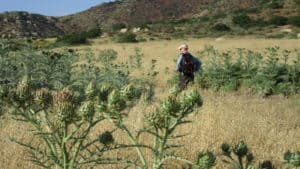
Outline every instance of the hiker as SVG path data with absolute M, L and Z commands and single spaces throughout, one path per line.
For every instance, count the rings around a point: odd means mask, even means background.
M 194 81 L 194 72 L 198 71 L 200 68 L 201 64 L 200 60 L 193 56 L 188 52 L 188 45 L 184 44 L 183 44 L 179 46 L 180 54 L 178 58 L 177 65 L 177 71 L 181 72 L 180 73 L 180 88 L 184 89 L 185 88 L 186 88 L 189 83 Z

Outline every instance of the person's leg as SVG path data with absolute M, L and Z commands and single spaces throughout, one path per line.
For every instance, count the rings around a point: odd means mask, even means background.
M 186 75 L 185 78 L 185 87 L 187 87 L 189 83 L 193 83 L 194 81 L 194 75 L 192 74 L 190 75 Z

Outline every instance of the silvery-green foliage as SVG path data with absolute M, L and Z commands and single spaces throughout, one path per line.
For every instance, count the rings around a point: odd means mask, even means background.
M 259 93 L 264 96 L 275 94 L 283 94 L 287 96 L 299 93 L 300 89 L 299 86 L 300 82 L 299 75 L 300 70 L 299 67 L 299 50 L 287 51 L 289 50 L 282 50 L 276 46 L 274 47 L 266 48 L 264 52 L 259 52 L 243 49 L 238 49 L 235 51 L 220 52 L 212 47 L 207 47 L 200 53 L 201 57 L 207 57 L 208 61 L 203 66 L 201 76 L 196 78 L 198 85 L 204 88 L 211 88 L 215 90 L 237 90 L 241 87 L 246 87 L 250 89 L 254 92 Z
M 20 141 L 13 138 L 0 139 L 2 141 L 8 141 L 16 143 L 27 149 L 31 159 L 35 164 L 45 168 L 56 168 L 61 169 L 65 168 L 70 169 L 86 167 L 94 167 L 101 164 L 115 163 L 121 160 L 120 158 L 104 158 L 101 156 L 106 152 L 134 146 L 128 145 L 122 145 L 114 144 L 114 138 L 110 132 L 106 132 L 94 138 L 90 133 L 96 125 L 102 122 L 106 116 L 110 117 L 118 125 L 122 125 L 124 116 L 121 112 L 129 106 L 128 102 L 135 100 L 141 95 L 136 95 L 134 86 L 130 85 L 124 87 L 120 89 L 112 89 L 105 86 L 99 86 L 93 82 L 89 83 L 84 91 L 82 100 L 78 100 L 75 92 L 68 88 L 60 90 L 50 90 L 46 88 L 42 88 L 36 91 L 31 86 L 30 82 L 26 76 L 18 83 L 16 88 L 12 91 L 14 97 L 11 97 L 7 104 L 11 104 L 11 109 L 16 119 L 26 123 L 31 126 L 30 131 L 35 133 L 34 139 L 41 143 L 38 145 Z M 96 110 L 96 105 L 99 105 Z
M 70 84 L 70 77 L 71 73 L 72 65 L 77 59 L 77 55 L 66 50 L 59 53 L 47 50 L 36 49 L 30 46 L 26 46 L 13 50 L 10 44 L 14 44 L 14 42 L 0 40 L 1 47 L 0 66 L 0 84 L 3 84 L 9 87 L 15 87 L 21 79 L 25 76 L 27 76 L 33 88 L 36 89 L 43 87 L 46 87 L 50 89 L 62 89 Z
M 135 52 L 135 54 L 130 56 L 129 59 L 129 64 L 131 68 L 136 69 L 141 69 L 143 68 L 142 63 L 142 59 L 144 56 L 144 54 L 143 54 L 141 49 L 136 47 L 134 50 Z
M 285 167 L 287 169 L 291 169 L 295 168 L 300 167 L 300 153 L 299 151 L 293 152 L 288 151 L 284 154 L 284 158 L 285 162 L 284 161 Z

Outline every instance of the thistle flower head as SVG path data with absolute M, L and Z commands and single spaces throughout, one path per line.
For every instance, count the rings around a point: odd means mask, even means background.
M 120 92 L 122 97 L 128 100 L 134 100 L 132 99 L 137 98 L 142 94 L 131 84 L 128 85 L 123 87 Z
M 41 88 L 40 90 L 36 91 L 34 99 L 37 103 L 44 106 L 50 104 L 52 99 L 52 96 L 50 92 L 47 88 Z
M 105 84 L 104 84 L 100 86 L 99 91 L 99 97 L 101 101 L 107 101 L 109 93 L 113 90 L 112 89 L 111 85 Z
M 66 103 L 72 103 L 74 99 L 74 93 L 70 90 L 66 88 L 61 91 L 58 91 L 55 96 L 54 98 L 54 102 L 57 104 Z
M 18 99 L 22 100 L 26 100 L 30 95 L 30 88 L 28 76 L 24 76 L 20 82 L 18 84 L 16 90 L 16 95 L 18 98 Z
M 234 147 L 233 151 L 237 156 L 242 157 L 246 156 L 248 152 L 248 148 L 246 144 L 242 141 L 241 141 Z
M 95 97 L 97 92 L 96 91 L 96 86 L 94 82 L 92 80 L 88 85 L 85 90 L 85 94 L 88 99 L 91 99 Z
M 79 110 L 80 114 L 80 116 L 81 116 L 83 120 L 87 121 L 91 121 L 93 118 L 95 113 L 94 104 L 93 102 L 89 101 L 85 102 L 84 102 L 80 108 Z
M 246 155 L 247 162 L 250 163 L 254 160 L 254 157 L 252 153 L 250 153 Z
M 230 145 L 226 143 L 223 143 L 221 146 L 222 152 L 223 150 L 224 155 L 230 155 L 231 151 L 230 153 Z
M 107 131 L 103 133 L 99 136 L 99 140 L 100 142 L 101 143 L 107 146 L 108 145 L 113 143 L 114 142 L 114 138 L 112 134 L 110 133 L 112 132 Z
M 198 154 L 197 161 L 197 165 L 202 169 L 209 169 L 213 167 L 215 165 L 216 157 L 212 152 L 208 151 L 202 151 Z
M 181 96 L 181 102 L 184 108 L 185 107 L 201 106 L 202 106 L 203 102 L 201 97 L 199 93 L 195 90 L 191 90 L 189 91 L 188 91 Z
M 55 106 L 57 113 L 58 120 L 61 122 L 71 122 L 76 115 L 74 111 L 74 107 L 75 107 L 73 103 L 74 99 L 74 93 L 71 91 L 67 89 L 63 89 L 62 91 L 59 91 L 55 94 L 54 99 Z
M 164 114 L 169 115 L 171 115 L 176 116 L 177 114 L 180 110 L 181 105 L 180 105 L 176 99 L 177 98 L 170 96 L 172 97 L 168 97 L 166 100 L 162 101 L 161 106 L 161 110 Z
M 120 111 L 124 110 L 126 107 L 126 103 L 122 98 L 119 92 L 120 91 L 115 90 L 111 92 L 108 97 L 108 102 L 109 108 L 113 110 Z

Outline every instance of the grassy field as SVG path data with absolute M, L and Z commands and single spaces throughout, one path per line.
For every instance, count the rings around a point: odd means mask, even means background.
M 284 152 L 288 150 L 295 151 L 300 150 L 300 94 L 287 98 L 279 95 L 266 98 L 259 96 L 246 94 L 242 92 L 236 92 L 218 93 L 208 90 L 202 90 L 200 91 L 204 101 L 203 107 L 198 114 L 188 117 L 194 122 L 180 128 L 178 132 L 189 135 L 176 141 L 185 146 L 176 150 L 181 156 L 193 161 L 199 150 L 208 149 L 220 153 L 220 146 L 223 142 L 234 143 L 243 140 L 247 143 L 250 150 L 254 155 L 256 162 L 261 162 L 265 160 L 271 160 L 278 169 L 282 168 L 283 156 Z M 144 55 L 143 60 L 145 71 L 149 66 L 152 59 L 157 60 L 157 68 L 160 73 L 157 78 L 156 83 L 156 98 L 164 98 L 168 91 L 167 86 L 167 82 L 171 75 L 163 73 L 168 66 L 171 73 L 175 67 L 174 59 L 177 59 L 178 52 L 177 47 L 184 42 L 190 46 L 191 53 L 195 54 L 207 45 L 212 45 L 219 50 L 232 50 L 236 48 L 245 48 L 253 50 L 263 50 L 267 47 L 278 46 L 282 49 L 300 49 L 300 40 L 293 40 L 257 39 L 245 38 L 237 39 L 195 39 L 163 41 L 155 41 L 132 44 L 126 44 L 106 43 L 101 40 L 94 40 L 90 46 L 81 46 L 75 48 L 82 50 L 87 47 L 92 49 L 96 52 L 103 49 L 113 49 L 118 52 L 120 61 L 126 60 L 130 55 L 134 55 L 134 49 L 137 47 L 141 49 Z M 14 144 L 0 142 L 0 169 L 13 169 L 17 168 L 24 169 L 30 168 L 35 169 L 36 167 L 26 160 L 26 152 L 20 147 Z M 3 115 L 0 120 L 0 137 L 13 137 L 30 142 L 28 133 L 26 132 L 27 126 L 9 119 L 8 115 Z M 135 131 L 143 126 L 143 120 L 145 113 L 151 111 L 153 107 L 148 105 L 138 105 L 132 109 L 126 122 L 132 131 Z M 93 134 L 110 129 L 110 125 L 103 125 L 97 127 Z M 124 137 L 121 133 L 115 132 L 116 142 L 122 142 Z M 215 169 L 219 169 L 230 168 L 219 160 Z M 106 166 L 102 168 L 116 168 L 116 166 Z M 130 153 L 132 152 L 118 152 L 119 154 Z M 201 58 L 205 64 L 206 58 Z M 148 138 L 142 138 L 147 142 Z M 181 168 L 175 166 L 171 168 Z

